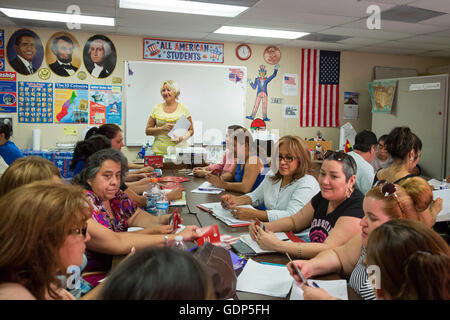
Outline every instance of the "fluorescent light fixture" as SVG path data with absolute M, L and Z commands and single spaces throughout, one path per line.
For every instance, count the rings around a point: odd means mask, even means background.
M 277 38 L 288 39 L 296 39 L 304 36 L 310 34 L 306 32 L 299 32 L 279 30 L 268 29 L 264 29 L 241 27 L 223 26 L 213 32 L 215 33 L 250 36 L 261 37 Z
M 24 10 L 5 8 L 0 8 L 0 11 L 9 17 L 14 18 L 49 21 L 58 22 L 75 23 L 95 25 L 111 26 L 115 26 L 115 19 L 106 17 L 90 16 L 73 14 L 59 13 L 48 12 L 38 11 Z
M 248 7 L 210 3 L 178 0 L 120 0 L 119 8 L 144 10 L 157 11 L 170 12 L 191 14 L 215 16 L 230 17 L 234 17 L 238 15 L 242 12 L 248 9 Z

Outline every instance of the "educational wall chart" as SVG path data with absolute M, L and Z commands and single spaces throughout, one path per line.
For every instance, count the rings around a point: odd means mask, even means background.
M 18 119 L 20 123 L 53 123 L 53 83 L 35 82 L 26 82 L 20 81 L 18 84 Z
M 78 123 L 87 124 L 89 118 L 88 105 L 89 97 L 88 84 L 62 83 L 55 83 L 54 104 L 55 123 Z
M 17 112 L 17 108 L 16 81 L 16 72 L 9 72 L 1 71 L 0 74 L 0 112 L 7 113 L 13 113 Z
M 122 86 L 100 85 L 90 85 L 89 102 L 90 108 L 89 123 L 92 124 L 99 125 L 107 123 L 113 123 L 119 125 L 122 123 Z

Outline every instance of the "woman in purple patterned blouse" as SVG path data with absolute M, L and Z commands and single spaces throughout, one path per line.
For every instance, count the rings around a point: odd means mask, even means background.
M 86 193 L 94 208 L 91 218 L 88 223 L 91 240 L 87 242 L 88 270 L 103 271 L 110 269 L 113 255 L 119 255 L 128 254 L 134 246 L 138 250 L 144 247 L 170 245 L 175 239 L 175 234 L 172 234 L 172 226 L 168 225 L 169 215 L 156 217 L 149 214 L 141 209 L 124 193 L 119 188 L 122 180 L 127 170 L 127 161 L 120 151 L 112 149 L 102 149 L 89 157 L 82 171 L 72 181 L 87 189 Z M 197 239 L 196 226 L 187 226 L 184 230 L 177 234 L 183 236 L 184 241 L 191 241 Z M 127 233 L 128 227 L 142 227 L 142 230 Z

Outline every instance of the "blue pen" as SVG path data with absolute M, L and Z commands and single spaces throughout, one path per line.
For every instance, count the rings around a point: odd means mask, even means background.
M 265 262 L 259 262 L 262 264 L 276 266 L 286 267 L 286 265 L 273 263 Z
M 320 288 L 317 284 L 316 282 L 312 282 L 312 285 L 316 288 Z

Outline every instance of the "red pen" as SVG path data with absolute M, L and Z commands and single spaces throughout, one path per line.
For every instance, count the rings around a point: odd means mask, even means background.
M 197 205 L 197 207 L 203 211 L 207 212 L 211 214 L 213 214 L 213 211 L 201 205 Z

